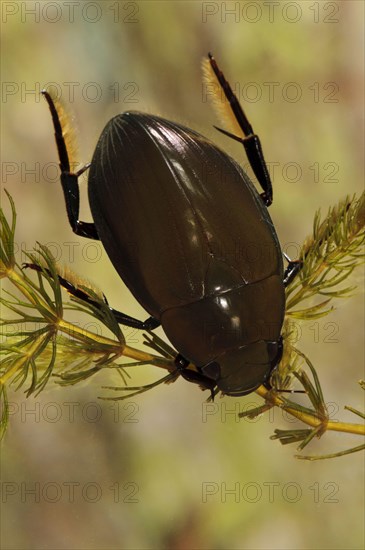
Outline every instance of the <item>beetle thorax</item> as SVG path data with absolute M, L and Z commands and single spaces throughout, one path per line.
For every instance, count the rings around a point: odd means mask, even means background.
M 229 350 L 235 349 L 260 341 L 275 341 L 279 339 L 283 320 L 282 312 L 284 300 L 281 281 L 278 276 L 273 276 L 263 281 L 248 285 L 243 285 L 218 295 L 212 295 L 186 305 L 166 310 L 161 317 L 162 325 L 168 337 L 181 354 L 198 366 L 203 366 Z

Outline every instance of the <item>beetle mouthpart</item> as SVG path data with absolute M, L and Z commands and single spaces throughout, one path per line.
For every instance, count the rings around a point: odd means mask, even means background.
M 273 369 L 272 359 L 270 355 L 267 342 L 262 340 L 236 349 L 230 350 L 218 357 L 216 361 L 209 363 L 201 369 L 204 374 L 216 380 L 219 390 L 227 395 L 234 396 L 241 396 L 252 392 L 267 380 L 268 380 Z M 270 349 L 273 343 L 270 341 Z

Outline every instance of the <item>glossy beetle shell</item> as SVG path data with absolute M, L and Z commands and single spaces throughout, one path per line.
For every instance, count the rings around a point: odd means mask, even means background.
M 270 373 L 276 350 L 271 358 L 267 342 L 279 342 L 285 307 L 282 254 L 273 224 L 267 210 L 252 183 L 235 161 L 204 137 L 190 129 L 155 116 L 130 111 L 114 117 L 106 126 L 98 142 L 91 164 L 89 176 L 89 200 L 94 222 L 101 240 L 115 268 L 138 301 L 152 316 L 160 320 L 167 336 L 180 353 L 217 381 L 218 387 L 227 393 L 247 393 L 259 385 Z M 244 360 L 222 370 L 210 368 L 208 364 L 230 351 L 242 349 Z

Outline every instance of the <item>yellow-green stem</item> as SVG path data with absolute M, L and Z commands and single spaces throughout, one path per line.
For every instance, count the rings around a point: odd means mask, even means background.
M 316 417 L 300 411 L 285 404 L 284 400 L 279 396 L 271 394 L 264 386 L 260 386 L 256 391 L 257 394 L 277 406 L 283 409 L 290 414 L 311 427 L 317 427 L 322 424 L 322 421 Z M 359 435 L 365 435 L 365 425 L 341 422 L 327 421 L 325 424 L 325 429 L 334 431 L 343 432 Z

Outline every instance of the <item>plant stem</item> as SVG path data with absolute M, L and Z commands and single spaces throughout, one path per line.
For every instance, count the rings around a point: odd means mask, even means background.
M 365 425 L 333 421 L 324 422 L 316 416 L 305 413 L 287 405 L 283 399 L 278 395 L 274 395 L 267 389 L 263 386 L 260 386 L 256 391 L 256 393 L 269 402 L 278 407 L 284 410 L 304 423 L 314 428 L 324 424 L 325 430 L 329 430 L 349 433 L 357 435 L 365 435 Z

